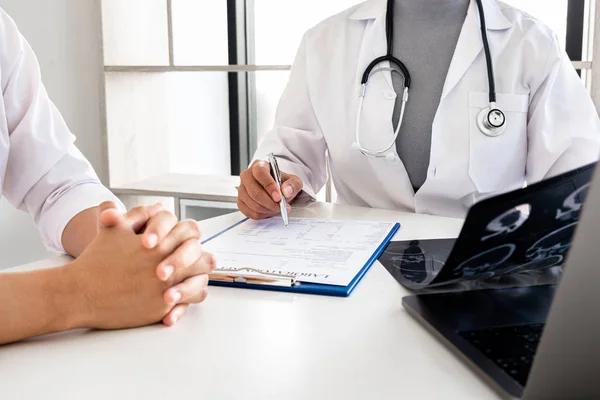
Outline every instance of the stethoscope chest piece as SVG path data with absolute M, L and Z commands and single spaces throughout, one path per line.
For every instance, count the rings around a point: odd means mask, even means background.
M 504 113 L 499 109 L 494 107 L 486 107 L 479 112 L 476 122 L 479 130 L 485 135 L 491 137 L 496 137 L 500 135 L 505 132 L 506 126 L 506 117 Z

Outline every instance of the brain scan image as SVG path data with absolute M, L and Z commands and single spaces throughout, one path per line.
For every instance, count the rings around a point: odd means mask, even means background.
M 443 267 L 434 275 L 433 280 L 422 282 L 431 288 L 464 281 L 480 280 L 486 284 L 496 285 L 513 282 L 509 276 L 515 275 L 515 279 L 520 283 L 533 279 L 545 279 L 549 282 L 560 276 L 572 244 L 577 225 L 586 200 L 596 164 L 593 163 L 561 175 L 535 183 L 528 184 L 524 187 L 495 196 L 480 199 L 471 206 L 454 246 Z M 425 256 L 425 264 L 430 259 Z
M 502 271 L 502 274 L 509 274 L 525 272 L 530 271 L 543 271 L 553 267 L 562 265 L 564 258 L 561 254 L 537 260 L 531 261 L 527 263 Z
M 572 239 L 576 228 L 577 223 L 573 223 L 558 229 L 543 237 L 527 250 L 526 255 L 527 259 L 531 261 L 536 261 L 546 259 L 555 256 L 565 256 L 570 248 Z
M 508 260 L 514 252 L 517 247 L 513 244 L 506 244 L 488 250 L 478 254 L 461 263 L 453 272 L 454 276 L 458 278 L 462 277 L 467 279 L 482 278 L 480 277 L 488 278 L 494 276 L 496 271 L 494 270 Z
M 480 240 L 485 241 L 494 237 L 511 233 L 519 229 L 528 220 L 531 207 L 528 203 L 509 210 L 495 218 L 487 225 L 485 235 Z
M 565 200 L 561 208 L 557 210 L 556 219 L 562 221 L 577 220 L 582 209 L 588 189 L 590 185 L 589 183 L 579 188 L 569 195 Z

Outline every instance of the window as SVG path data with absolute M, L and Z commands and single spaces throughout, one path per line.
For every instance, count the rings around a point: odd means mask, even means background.
M 213 174 L 218 175 L 237 174 L 246 167 L 260 139 L 271 127 L 279 99 L 289 77 L 289 71 L 303 33 L 309 28 L 325 18 L 363 1 L 361 0 L 120 0 L 102 0 L 105 58 L 107 133 L 111 185 L 124 184 L 167 173 Z M 505 0 L 510 4 L 534 15 L 552 28 L 587 83 L 591 56 L 590 30 L 594 4 L 593 0 Z

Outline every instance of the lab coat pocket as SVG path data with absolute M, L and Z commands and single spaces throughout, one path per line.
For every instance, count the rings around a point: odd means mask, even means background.
M 529 100 L 529 95 L 523 94 L 497 94 L 497 107 L 503 111 L 506 117 L 506 128 L 503 134 L 496 137 L 490 137 L 481 132 L 477 125 L 477 117 L 481 110 L 489 105 L 489 94 L 485 92 L 471 92 L 469 97 L 470 143 L 469 176 L 479 193 L 486 193 L 506 191 L 514 189 L 523 184 L 527 157 L 527 116 Z

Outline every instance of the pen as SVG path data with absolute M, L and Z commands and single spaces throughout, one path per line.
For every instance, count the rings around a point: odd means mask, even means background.
M 240 268 L 242 269 L 226 270 L 216 270 L 208 276 L 210 281 L 262 285 L 282 286 L 289 287 L 298 286 L 299 283 L 294 275 L 289 275 L 273 273 L 264 273 L 252 268 Z M 249 273 L 242 273 L 245 269 Z
M 287 203 L 283 194 L 281 190 L 282 182 L 281 174 L 278 165 L 277 160 L 272 152 L 269 156 L 269 161 L 271 168 L 271 172 L 277 184 L 280 189 L 281 196 L 280 207 L 281 215 L 286 228 L 289 224 L 289 220 L 287 210 Z
M 296 285 L 295 281 L 289 278 L 278 278 L 280 279 L 272 278 L 250 277 L 246 276 L 226 275 L 218 274 L 211 274 L 209 277 L 210 280 L 214 282 L 242 283 L 246 284 L 263 285 L 278 286 L 291 287 Z

